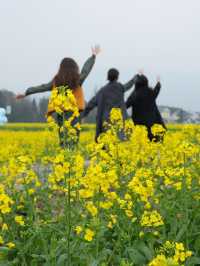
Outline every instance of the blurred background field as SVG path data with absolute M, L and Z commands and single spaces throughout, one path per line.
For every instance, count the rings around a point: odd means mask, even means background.
M 6 123 L 8 124 L 0 125 L 0 132 L 3 131 L 41 131 L 48 130 L 49 128 L 48 123 Z M 167 127 L 169 131 L 174 131 L 187 130 L 191 128 L 194 130 L 195 128 L 197 131 L 200 127 L 200 125 L 198 124 L 167 124 Z M 81 127 L 81 131 L 84 132 L 91 131 L 95 131 L 95 124 L 93 123 L 83 123 Z
M 48 129 L 49 128 L 47 123 L 8 123 L 0 126 L 0 131 L 43 131 Z M 95 128 L 95 124 L 85 124 L 83 125 L 82 126 L 82 131 L 87 131 L 94 130 Z

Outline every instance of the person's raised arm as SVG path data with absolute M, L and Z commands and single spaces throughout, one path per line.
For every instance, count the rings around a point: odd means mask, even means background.
M 136 82 L 138 77 L 138 75 L 135 75 L 132 79 L 125 84 L 123 84 L 124 89 L 124 93 L 125 92 L 131 89 Z
M 93 110 L 97 105 L 97 96 L 95 95 L 88 103 L 85 109 L 81 114 L 81 118 L 83 118 L 89 114 L 89 112 Z
M 28 88 L 25 92 L 24 94 L 19 94 L 15 97 L 18 99 L 22 99 L 27 96 L 30 95 L 37 93 L 43 93 L 41 92 L 51 91 L 53 86 L 53 82 L 51 80 L 51 82 L 37 86 Z
M 96 47 L 92 47 L 92 56 L 89 58 L 88 58 L 83 67 L 81 71 L 80 78 L 80 85 L 82 85 L 85 80 L 88 76 L 92 69 L 95 63 L 96 57 L 101 51 L 100 46 L 94 46 Z
M 154 98 L 158 98 L 157 97 L 159 93 L 161 88 L 160 77 L 157 78 L 157 83 L 154 89 L 153 90 L 153 94 Z

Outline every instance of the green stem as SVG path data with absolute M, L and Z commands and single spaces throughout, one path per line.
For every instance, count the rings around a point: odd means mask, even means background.
M 98 222 L 97 227 L 97 228 L 96 232 L 97 230 L 96 234 L 97 232 L 96 239 L 96 259 L 98 260 L 99 242 L 99 238 L 98 236 L 99 232 L 100 216 L 100 212 L 99 214 L 100 210 L 100 187 L 99 189 L 97 201 L 97 224 Z
M 184 174 L 183 189 L 183 194 L 184 206 L 185 212 L 186 224 L 189 224 L 188 206 L 187 191 L 187 187 L 186 172 L 186 156 L 184 152 Z M 188 249 L 188 234 L 186 229 L 186 246 Z
M 67 235 L 67 246 L 68 262 L 68 266 L 72 265 L 71 264 L 71 260 L 70 247 L 70 243 L 71 227 L 71 192 L 70 175 L 70 168 L 69 170 L 69 174 L 68 185 L 68 189 L 67 206 L 67 222 L 68 226 Z

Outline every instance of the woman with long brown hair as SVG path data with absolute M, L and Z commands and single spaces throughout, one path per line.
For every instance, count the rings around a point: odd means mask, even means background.
M 79 112 L 81 112 L 84 110 L 85 104 L 84 96 L 82 87 L 81 87 L 83 83 L 86 79 L 91 71 L 95 63 L 96 56 L 100 53 L 100 46 L 95 46 L 92 50 L 92 55 L 85 63 L 80 73 L 79 67 L 75 60 L 71 58 L 65 58 L 61 61 L 58 73 L 55 76 L 49 83 L 34 87 L 31 87 L 26 90 L 24 94 L 17 95 L 16 99 L 22 99 L 27 96 L 37 93 L 52 91 L 56 88 L 61 87 L 65 87 L 71 90 L 76 100 L 76 102 Z M 64 116 L 57 113 L 56 116 L 57 123 L 59 127 L 60 145 L 64 146 L 68 145 L 68 141 L 66 135 L 64 139 L 63 129 L 62 128 L 65 120 L 69 118 L 71 114 L 69 112 L 64 114 Z M 72 127 L 79 122 L 79 118 L 77 118 L 72 121 Z M 50 115 L 56 111 L 54 110 L 48 110 L 48 115 Z M 79 134 L 79 132 L 76 133 Z

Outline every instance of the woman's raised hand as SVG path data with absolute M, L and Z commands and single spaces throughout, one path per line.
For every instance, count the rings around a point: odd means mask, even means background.
M 94 45 L 96 46 L 92 47 L 92 54 L 96 56 L 101 52 L 101 48 L 100 45 Z
M 23 99 L 27 96 L 24 94 L 19 94 L 15 96 L 17 97 L 15 98 L 18 100 Z
M 159 82 L 160 82 L 161 79 L 159 74 L 156 79 L 158 83 Z
M 138 72 L 139 75 L 144 75 L 144 69 L 139 69 Z

